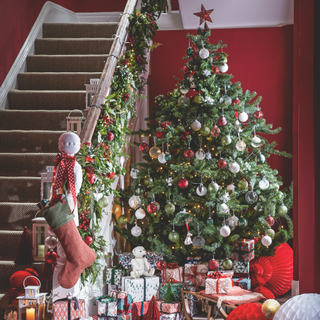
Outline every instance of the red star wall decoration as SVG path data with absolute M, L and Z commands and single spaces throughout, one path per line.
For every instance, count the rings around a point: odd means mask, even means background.
M 199 26 L 200 25 L 205 21 L 213 22 L 211 18 L 210 19 L 210 15 L 214 10 L 215 9 L 206 10 L 203 5 L 202 3 L 201 6 L 201 11 L 193 14 L 199 17 L 200 17 L 200 22 Z

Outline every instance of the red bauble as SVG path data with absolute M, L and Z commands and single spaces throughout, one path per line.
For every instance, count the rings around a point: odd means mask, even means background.
M 227 124 L 227 120 L 223 114 L 218 120 L 218 125 L 221 126 L 225 126 Z
M 114 138 L 114 134 L 112 132 L 108 132 L 107 135 L 107 139 L 108 141 L 112 141 Z
M 166 262 L 163 260 L 159 260 L 156 265 L 156 268 L 159 270 L 164 270 L 166 267 Z
M 184 66 L 181 71 L 181 73 L 185 74 L 189 73 L 189 71 L 188 67 Z
M 258 110 L 254 113 L 254 117 L 257 119 L 261 119 L 263 116 L 263 115 L 262 111 Z
M 86 236 L 85 239 L 85 243 L 89 246 L 92 242 L 93 240 L 91 236 Z
M 95 180 L 95 175 L 93 174 L 89 174 L 87 175 L 88 181 L 90 184 L 94 184 Z
M 219 73 L 220 70 L 219 69 L 217 66 L 212 66 L 212 72 L 215 74 Z
M 147 211 L 150 213 L 155 213 L 157 211 L 157 207 L 154 203 L 150 203 L 147 207 Z
M 143 152 L 146 151 L 150 150 L 149 149 L 149 147 L 147 143 L 143 142 L 139 145 L 139 150 Z
M 232 105 L 239 104 L 241 101 L 237 98 L 233 100 Z
M 267 223 L 271 226 L 275 225 L 274 224 L 274 218 L 269 215 L 266 219 Z
M 155 136 L 160 139 L 163 138 L 164 138 L 165 134 L 165 132 L 161 131 L 155 131 Z
M 217 137 L 219 136 L 221 132 L 220 128 L 216 125 L 214 125 L 211 129 L 210 134 L 212 135 L 210 136 Z
M 49 264 L 53 264 L 57 261 L 58 257 L 57 253 L 51 250 L 50 251 L 46 253 L 45 258 L 45 262 Z
M 219 262 L 217 260 L 213 259 L 209 261 L 208 266 L 210 271 L 215 271 L 219 269 Z
M 217 163 L 217 164 L 220 169 L 224 169 L 227 165 L 227 161 L 221 158 Z
M 178 187 L 182 189 L 186 189 L 188 186 L 188 180 L 184 178 L 183 178 L 181 179 L 180 179 L 178 183 Z
M 190 159 L 194 157 L 194 152 L 190 149 L 188 149 L 184 151 L 184 156 L 188 159 Z

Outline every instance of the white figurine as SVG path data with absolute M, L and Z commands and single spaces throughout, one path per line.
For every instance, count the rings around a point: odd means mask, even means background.
M 151 277 L 155 274 L 155 269 L 153 268 L 150 269 L 150 266 L 146 257 L 145 256 L 146 252 L 143 246 L 136 246 L 132 251 L 132 252 L 135 257 L 131 262 L 133 270 L 130 274 L 131 276 L 138 279 L 142 275 Z

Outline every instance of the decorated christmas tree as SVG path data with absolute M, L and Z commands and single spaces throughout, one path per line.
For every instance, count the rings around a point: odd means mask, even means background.
M 262 99 L 255 92 L 243 91 L 240 82 L 232 82 L 233 75 L 228 74 L 227 55 L 223 49 L 227 45 L 209 43 L 210 29 L 206 28 L 199 28 L 196 35 L 188 35 L 191 45 L 186 49 L 185 64 L 181 69 L 182 79 L 178 79 L 177 87 L 165 97 L 161 95 L 156 97 L 155 102 L 157 106 L 147 121 L 147 130 L 135 132 L 141 136 L 141 143 L 138 147 L 143 154 L 145 162 L 135 163 L 131 171 L 132 185 L 122 193 L 121 202 L 131 208 L 129 213 L 119 217 L 114 229 L 134 245 L 139 245 L 163 255 L 167 261 L 184 263 L 187 257 L 201 256 L 202 261 L 210 260 L 214 251 L 216 258 L 230 258 L 234 241 L 240 239 L 255 239 L 255 257 L 272 255 L 275 247 L 292 237 L 292 222 L 287 212 L 292 207 L 292 192 L 281 188 L 282 182 L 277 170 L 271 168 L 266 160 L 273 154 L 290 157 L 288 153 L 275 150 L 276 143 L 267 141 L 266 135 L 278 133 L 282 128 L 272 129 L 272 124 L 267 124 L 260 107 Z

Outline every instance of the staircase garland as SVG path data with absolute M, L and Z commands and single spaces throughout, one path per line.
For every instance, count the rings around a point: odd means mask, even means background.
M 94 283 L 103 266 L 99 264 L 100 258 L 105 255 L 104 249 L 106 243 L 103 237 L 99 233 L 101 229 L 100 224 L 103 212 L 103 208 L 107 206 L 106 197 L 112 194 L 117 197 L 119 192 L 111 187 L 117 175 L 123 175 L 127 172 L 119 163 L 120 156 L 127 156 L 123 151 L 124 146 L 130 133 L 128 127 L 130 119 L 136 117 L 135 106 L 135 100 L 141 98 L 139 92 L 145 84 L 142 76 L 147 62 L 147 54 L 152 47 L 151 43 L 158 29 L 156 21 L 166 6 L 166 1 L 158 0 L 143 0 L 141 10 L 135 10 L 129 18 L 130 22 L 127 49 L 123 56 L 119 59 L 111 84 L 112 94 L 107 97 L 105 103 L 102 107 L 101 112 L 91 143 L 84 143 L 77 156 L 77 160 L 83 168 L 83 184 L 78 196 L 80 224 L 78 228 L 81 236 L 86 242 L 97 254 L 97 260 L 93 265 L 83 271 L 81 277 L 82 285 L 87 281 Z M 96 201 L 95 194 L 103 194 L 102 200 Z

